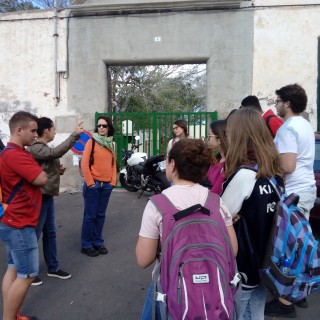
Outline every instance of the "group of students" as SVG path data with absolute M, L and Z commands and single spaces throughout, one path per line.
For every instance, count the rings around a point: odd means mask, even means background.
M 65 280 L 71 278 L 71 274 L 61 269 L 57 256 L 56 229 L 54 197 L 59 194 L 60 176 L 64 174 L 66 168 L 61 164 L 59 159 L 70 150 L 83 131 L 82 121 L 77 124 L 74 132 L 64 141 L 55 147 L 49 147 L 49 143 L 54 140 L 56 133 L 56 128 L 52 120 L 46 117 L 39 118 L 25 111 L 19 111 L 12 116 L 9 122 L 10 134 L 10 139 L 6 147 L 2 150 L 0 160 L 0 180 L 2 188 L 2 199 L 8 205 L 4 215 L 0 219 L 0 238 L 5 245 L 8 257 L 8 267 L 2 283 L 3 307 L 3 320 L 36 320 L 34 316 L 22 316 L 20 309 L 30 285 L 42 285 L 42 280 L 38 277 L 39 269 L 38 241 L 42 234 L 44 260 L 47 266 L 47 276 Z M 83 195 L 84 199 L 84 213 L 81 234 L 81 252 L 90 257 L 107 254 L 109 250 L 105 247 L 102 233 L 105 221 L 105 215 L 111 192 L 116 183 L 116 155 L 113 140 L 114 129 L 110 117 L 99 116 L 92 139 L 86 144 L 82 161 L 82 168 L 84 175 Z
M 253 97 L 243 100 L 241 108 L 232 113 L 226 120 L 219 120 L 211 124 L 207 144 L 200 139 L 188 139 L 187 124 L 182 120 L 177 120 L 173 126 L 175 138 L 169 142 L 166 171 L 166 175 L 172 186 L 162 192 L 178 210 L 183 210 L 195 204 L 205 205 L 210 191 L 220 195 L 216 212 L 222 217 L 240 272 L 245 273 L 247 278 L 242 285 L 242 301 L 238 319 L 264 319 L 264 315 L 295 316 L 294 306 L 285 301 L 273 300 L 265 305 L 266 293 L 260 282 L 258 273 L 259 265 L 253 267 L 246 255 L 246 246 L 239 232 L 245 224 L 255 255 L 261 263 L 265 253 L 277 199 L 268 179 L 274 176 L 281 185 L 284 178 L 287 192 L 297 192 L 300 197 L 299 207 L 307 218 L 315 200 L 315 184 L 312 165 L 314 157 L 314 139 L 311 125 L 300 116 L 307 106 L 307 97 L 303 88 L 296 84 L 284 87 L 276 91 L 276 112 L 285 120 L 285 124 L 268 110 L 265 114 L 255 106 Z M 9 205 L 5 214 L 0 220 L 0 238 L 5 243 L 8 254 L 8 268 L 3 281 L 4 320 L 33 318 L 21 316 L 19 311 L 28 289 L 39 272 L 38 240 L 42 232 L 44 254 L 49 276 L 65 279 L 72 277 L 69 273 L 61 270 L 57 259 L 55 215 L 53 196 L 58 194 L 60 178 L 65 169 L 60 163 L 59 158 L 70 149 L 83 130 L 82 123 L 78 124 L 69 138 L 53 149 L 47 145 L 55 138 L 56 129 L 52 120 L 44 117 L 39 119 L 28 112 L 20 111 L 9 120 L 10 140 L 0 159 L 1 182 L 4 202 L 8 199 L 15 188 L 21 189 Z M 86 144 L 81 165 L 84 175 L 83 195 L 85 207 L 81 235 L 81 252 L 90 257 L 107 254 L 102 232 L 105 221 L 105 214 L 112 190 L 116 183 L 116 153 L 113 139 L 114 129 L 110 117 L 99 116 L 92 139 Z M 159 258 L 159 240 L 162 236 L 162 216 L 157 207 L 150 201 L 145 208 L 136 249 L 138 264 L 144 269 Z M 143 319 L 150 319 L 150 294 L 143 313 Z M 211 190 L 201 185 L 207 176 L 211 186 Z M 30 151 L 25 150 L 29 145 Z
M 307 218 L 315 199 L 315 183 L 313 171 L 314 149 L 314 135 L 310 124 L 300 116 L 307 106 L 307 97 L 304 89 L 295 83 L 276 91 L 277 98 L 275 102 L 278 115 L 284 119 L 285 123 L 268 109 L 266 116 L 255 104 L 257 97 L 251 96 L 243 100 L 241 107 L 230 114 L 227 119 L 213 122 L 210 127 L 211 131 L 208 135 L 208 146 L 199 139 L 181 139 L 173 144 L 168 153 L 166 171 L 167 178 L 173 185 L 162 192 L 179 211 L 196 204 L 204 205 L 210 191 L 220 195 L 220 203 L 219 210 L 225 222 L 234 251 L 239 272 L 246 275 L 242 282 L 241 306 L 236 319 L 264 319 L 264 315 L 283 317 L 296 317 L 294 306 L 289 302 L 282 299 L 274 299 L 266 304 L 266 289 L 260 284 L 259 269 L 262 265 L 275 213 L 275 208 L 278 198 L 272 187 L 269 178 L 274 177 L 279 185 L 288 187 L 287 192 L 293 192 L 291 183 L 297 183 L 295 172 L 303 181 L 298 182 L 306 188 L 301 191 L 299 209 Z M 153 202 L 149 201 L 144 211 L 136 249 L 136 256 L 139 265 L 144 268 L 158 260 L 163 226 L 162 215 Z M 154 303 L 149 294 L 143 312 L 142 319 L 151 319 L 151 311 L 150 304 Z M 207 177 L 211 185 L 211 191 L 200 185 Z M 244 227 L 249 238 L 250 247 L 242 235 Z M 303 124 L 302 134 L 300 127 L 294 125 L 298 122 Z M 300 307 L 308 307 L 304 300 Z M 252 262 L 251 256 L 256 256 L 255 263 Z M 212 290 L 218 289 L 213 285 Z M 212 157 L 212 150 L 216 152 Z M 157 318 L 161 319 L 160 313 Z

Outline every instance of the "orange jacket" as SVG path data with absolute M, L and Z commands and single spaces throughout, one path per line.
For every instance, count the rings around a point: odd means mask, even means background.
M 112 152 L 105 147 L 101 147 L 97 142 L 95 142 L 93 155 L 94 159 L 94 163 L 91 167 L 91 171 L 89 168 L 89 164 L 92 147 L 92 138 L 86 142 L 81 163 L 81 167 L 84 175 L 84 179 L 88 187 L 94 185 L 95 180 L 106 182 L 110 182 L 111 186 L 116 186 L 116 154 L 114 151 L 112 162 Z

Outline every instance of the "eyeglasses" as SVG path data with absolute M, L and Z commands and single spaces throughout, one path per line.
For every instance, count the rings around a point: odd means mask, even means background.
M 97 128 L 102 128 L 100 127 L 107 128 L 108 128 L 108 124 L 97 124 Z
M 283 102 L 283 100 L 279 99 L 277 100 L 275 100 L 275 104 L 276 106 L 279 102 Z

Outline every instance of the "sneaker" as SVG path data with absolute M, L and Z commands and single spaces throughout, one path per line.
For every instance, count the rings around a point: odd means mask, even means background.
M 31 284 L 33 286 L 38 286 L 43 284 L 43 282 L 39 277 L 35 277 L 35 278 Z
M 99 246 L 93 246 L 93 249 L 97 250 L 99 253 L 100 254 L 106 254 L 108 253 L 108 249 L 102 245 L 97 245 Z
M 265 304 L 265 309 L 264 313 L 266 316 L 275 317 L 295 318 L 297 317 L 295 308 L 293 304 L 289 305 L 286 305 L 282 303 L 277 299 L 275 299 Z
M 47 276 L 52 277 L 56 277 L 62 279 L 67 279 L 71 278 L 71 274 L 68 273 L 60 269 L 56 270 L 58 271 L 53 272 L 49 272 L 48 271 Z
M 294 303 L 295 305 L 296 306 L 300 308 L 308 308 L 308 303 L 306 299 L 306 298 L 303 299 Z
M 95 257 L 99 255 L 99 251 L 94 249 L 95 248 L 82 248 L 81 251 L 81 253 L 85 254 L 90 257 Z
M 20 312 L 17 314 L 17 318 L 15 319 L 20 320 L 37 320 L 38 318 L 34 316 L 22 316 Z

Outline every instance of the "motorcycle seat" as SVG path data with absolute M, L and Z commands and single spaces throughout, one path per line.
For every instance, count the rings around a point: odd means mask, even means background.
M 138 165 L 134 165 L 133 167 L 134 171 L 138 173 L 138 174 L 142 174 L 144 173 L 144 169 L 145 169 L 143 164 L 145 163 L 143 162 L 139 163 Z

